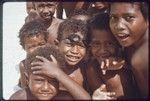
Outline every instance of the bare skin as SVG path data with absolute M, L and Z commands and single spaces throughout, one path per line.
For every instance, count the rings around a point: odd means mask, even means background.
M 90 97 L 88 93 L 78 84 L 73 80 L 59 68 L 57 67 L 57 63 L 56 59 L 52 56 L 51 57 L 53 60 L 53 62 L 48 61 L 48 60 L 43 57 L 38 56 L 36 57 L 44 62 L 33 62 L 32 65 L 35 66 L 30 69 L 34 70 L 33 74 L 44 74 L 50 77 L 52 77 L 56 78 L 59 82 L 63 84 L 63 85 L 71 94 L 75 99 L 90 99 Z
M 130 64 L 131 64 L 133 73 L 134 73 L 135 79 L 141 94 L 143 98 L 147 98 L 149 93 L 148 88 L 149 85 L 148 80 L 149 76 L 147 75 L 149 74 L 148 71 L 149 66 L 148 63 L 148 58 L 149 60 L 148 53 L 149 49 L 148 48 L 148 30 L 149 22 L 147 18 L 144 18 L 144 16 L 141 11 L 141 8 L 135 3 L 114 3 L 111 5 L 110 16 L 110 26 L 113 33 L 116 38 L 122 46 L 126 48 L 127 54 L 127 59 Z M 125 15 L 127 16 L 124 16 Z

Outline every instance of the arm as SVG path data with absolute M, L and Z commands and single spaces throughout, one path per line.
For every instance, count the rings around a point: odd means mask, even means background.
M 16 92 L 8 99 L 11 100 L 27 100 L 26 91 L 24 90 L 20 90 Z
M 27 86 L 26 82 L 26 78 L 24 74 L 25 70 L 25 68 L 23 62 L 21 61 L 19 65 L 20 73 L 20 78 L 19 82 L 21 85 L 20 84 L 21 88 L 25 88 Z
M 84 87 L 82 87 L 73 80 L 65 73 L 58 67 L 57 62 L 53 56 L 51 56 L 51 57 L 53 61 L 53 62 L 48 61 L 47 59 L 43 57 L 38 56 L 36 57 L 42 61 L 43 62 L 36 62 L 32 63 L 33 67 L 31 69 L 33 70 L 33 74 L 43 74 L 49 77 L 51 77 L 56 78 L 59 82 L 63 84 L 64 86 L 71 94 L 75 99 L 87 99 L 85 100 L 89 99 L 88 100 L 90 99 L 90 95 L 82 88 Z
M 56 13 L 56 17 L 60 19 L 62 19 L 63 11 L 63 7 L 61 1 L 57 6 Z

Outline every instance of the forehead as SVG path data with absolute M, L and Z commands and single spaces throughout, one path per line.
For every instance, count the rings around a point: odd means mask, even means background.
M 82 40 L 84 38 L 84 34 L 81 32 L 77 32 L 73 33 L 75 32 L 71 33 L 72 32 L 68 33 L 64 33 L 63 38 L 64 39 L 72 38 L 70 39 L 75 40 L 78 38 Z
M 32 7 L 33 5 L 33 3 L 32 2 L 28 2 L 26 3 L 27 7 Z
M 35 43 L 33 42 L 40 41 L 40 40 L 43 41 L 43 40 L 46 41 L 45 39 L 45 35 L 43 34 L 39 34 L 37 35 L 29 36 L 25 37 L 25 43 L 31 42 Z
M 30 79 L 41 79 L 45 80 L 54 81 L 56 79 L 48 77 L 47 77 L 43 75 L 34 75 L 32 72 L 30 75 Z
M 115 39 L 110 31 L 104 30 L 100 30 L 96 29 L 92 31 L 92 39 L 93 41 L 96 40 L 98 41 L 99 39 L 99 41 L 106 40 L 110 41 L 115 40 Z
M 131 3 L 112 3 L 111 6 L 110 13 L 113 14 L 118 14 L 131 13 L 137 13 L 137 11 L 140 11 L 139 6 L 135 4 Z

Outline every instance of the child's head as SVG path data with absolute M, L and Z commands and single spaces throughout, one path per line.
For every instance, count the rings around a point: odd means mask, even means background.
M 67 20 L 66 20 L 60 24 L 58 31 L 58 38 L 57 38 L 59 42 L 59 47 L 63 52 L 65 54 L 65 58 L 66 62 L 70 65 L 75 65 L 79 63 L 84 57 L 86 53 L 86 47 L 88 42 L 87 41 L 87 30 L 86 23 L 79 20 L 69 19 Z
M 53 78 L 48 77 L 44 75 L 36 75 L 32 73 L 31 67 L 32 65 L 30 64 L 34 61 L 41 61 L 36 58 L 37 55 L 46 58 L 50 61 L 52 61 L 52 58 L 51 60 L 50 55 L 52 55 L 56 58 L 57 62 L 59 65 L 61 69 L 63 69 L 65 65 L 64 62 L 64 57 L 56 47 L 52 46 L 47 46 L 45 47 L 40 47 L 36 49 L 32 52 L 28 54 L 27 53 L 27 57 L 25 61 L 26 74 L 28 86 L 31 92 L 34 96 L 35 97 L 39 100 L 49 100 L 53 98 L 57 93 L 58 92 L 59 84 L 57 80 Z
M 110 27 L 114 35 L 122 46 L 127 47 L 133 45 L 139 41 L 141 40 L 144 35 L 147 29 L 149 24 L 148 17 L 148 4 L 145 2 L 113 2 L 115 3 L 111 3 L 110 8 Z
M 109 26 L 109 15 L 106 13 L 101 14 L 97 15 L 89 21 L 88 26 L 89 32 L 90 44 L 90 48 L 91 52 L 95 59 L 96 58 L 98 60 L 103 60 L 107 58 L 115 56 L 115 58 L 118 54 L 116 53 L 118 53 L 120 48 L 121 48 L 119 44 L 111 32 Z
M 39 15 L 39 16 L 45 20 L 52 20 L 54 14 L 57 7 L 58 2 L 35 2 L 35 6 L 37 11 Z
M 91 17 L 90 12 L 89 14 L 86 10 L 80 9 L 78 10 L 74 10 L 73 14 L 71 15 L 71 19 L 81 20 L 84 21 L 88 21 Z
M 38 47 L 44 46 L 46 44 L 47 40 L 46 38 L 48 33 L 46 28 L 42 22 L 42 21 L 41 19 L 37 19 L 35 20 L 34 20 L 30 22 L 24 24 L 20 30 L 19 35 L 20 40 L 20 44 L 23 48 L 24 49 L 28 52 L 30 52 L 37 48 Z
M 33 2 L 26 2 L 26 8 L 27 14 L 31 14 L 29 13 L 36 11 L 35 6 Z
M 95 2 L 93 3 L 95 8 L 100 10 L 104 10 L 108 9 L 108 2 Z

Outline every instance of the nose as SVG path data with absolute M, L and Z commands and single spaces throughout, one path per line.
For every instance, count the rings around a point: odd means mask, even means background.
M 121 31 L 125 29 L 125 24 L 123 20 L 123 19 L 120 18 L 116 23 L 114 27 L 116 29 L 114 30 Z
M 80 53 L 79 52 L 79 47 L 76 45 L 72 47 L 71 52 L 71 53 L 76 54 Z
M 44 13 L 49 13 L 49 11 L 48 7 L 44 7 L 43 12 Z
M 105 56 L 107 54 L 107 50 L 105 46 L 106 45 L 101 45 L 101 48 L 100 46 L 96 53 L 99 55 L 97 56 Z
M 41 90 L 42 92 L 46 92 L 49 93 L 53 91 L 51 90 L 47 81 L 45 81 L 43 86 Z

